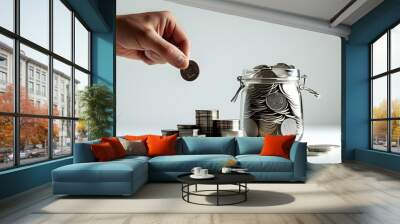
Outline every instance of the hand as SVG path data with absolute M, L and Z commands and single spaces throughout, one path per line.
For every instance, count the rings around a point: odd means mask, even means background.
M 177 24 L 174 16 L 169 12 L 148 12 L 146 13 L 134 14 L 117 16 L 116 23 L 116 47 L 117 55 L 133 59 L 141 60 L 147 64 L 162 64 L 167 62 L 179 69 L 184 69 L 188 67 L 189 63 L 190 42 L 181 27 Z

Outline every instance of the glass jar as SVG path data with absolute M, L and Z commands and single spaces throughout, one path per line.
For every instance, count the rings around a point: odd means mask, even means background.
M 235 102 L 239 94 L 241 94 L 241 110 L 240 114 L 241 126 L 244 136 L 263 136 L 267 134 L 276 135 L 296 135 L 296 139 L 300 140 L 303 135 L 304 126 L 302 104 L 302 98 L 301 91 L 305 90 L 313 94 L 314 96 L 319 97 L 319 93 L 309 88 L 305 87 L 306 75 L 300 75 L 300 71 L 293 66 L 282 63 L 273 66 L 263 65 L 257 66 L 250 70 L 245 70 L 242 75 L 237 78 L 240 83 L 240 87 L 231 101 Z

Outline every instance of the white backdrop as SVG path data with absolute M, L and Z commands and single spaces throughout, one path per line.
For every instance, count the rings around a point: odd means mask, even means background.
M 220 109 L 220 118 L 230 119 L 239 117 L 240 102 L 230 103 L 231 98 L 240 84 L 235 80 L 244 68 L 250 68 L 261 63 L 270 65 L 280 62 L 295 65 L 304 74 L 308 75 L 307 86 L 319 91 L 322 96 L 319 100 L 306 93 L 303 94 L 305 129 L 305 140 L 314 143 L 340 143 L 341 49 L 341 43 L 338 37 L 268 23 L 214 12 L 180 5 L 164 1 L 156 0 L 141 1 L 117 0 L 117 14 L 126 14 L 150 11 L 167 10 L 172 12 L 188 34 L 192 44 L 191 58 L 198 62 L 201 71 L 198 79 L 193 82 L 186 82 L 181 78 L 178 70 L 168 65 L 159 65 L 149 66 L 144 63 L 117 57 L 117 134 L 136 134 L 148 132 L 158 133 L 161 128 L 176 128 L 176 123 L 194 123 L 194 109 Z

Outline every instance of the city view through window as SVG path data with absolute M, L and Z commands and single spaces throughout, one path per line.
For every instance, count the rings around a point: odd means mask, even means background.
M 400 74 L 400 25 L 398 25 L 388 31 L 371 44 L 371 106 L 372 104 L 371 113 L 371 138 L 372 148 L 377 150 L 400 153 Z
M 80 115 L 79 99 L 80 93 L 90 82 L 90 40 L 90 33 L 70 9 L 59 0 L 20 0 L 19 12 L 20 16 L 20 24 L 14 24 L 14 0 L 0 0 L 0 7 L 0 147 L 0 170 L 47 160 L 72 155 L 73 142 L 87 140 L 87 132 L 85 123 L 79 119 Z M 52 13 L 45 13 L 51 9 Z M 15 30 L 21 31 L 17 34 Z

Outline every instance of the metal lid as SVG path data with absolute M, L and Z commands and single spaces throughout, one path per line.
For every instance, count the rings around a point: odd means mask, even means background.
M 292 65 L 288 65 L 284 63 L 279 63 L 277 64 L 272 66 L 264 65 L 259 65 L 254 67 L 253 69 L 245 71 L 243 75 L 241 76 L 240 76 L 242 80 L 247 81 L 264 80 L 275 81 L 273 82 L 280 81 L 298 81 L 300 78 L 300 71 L 297 69 Z

